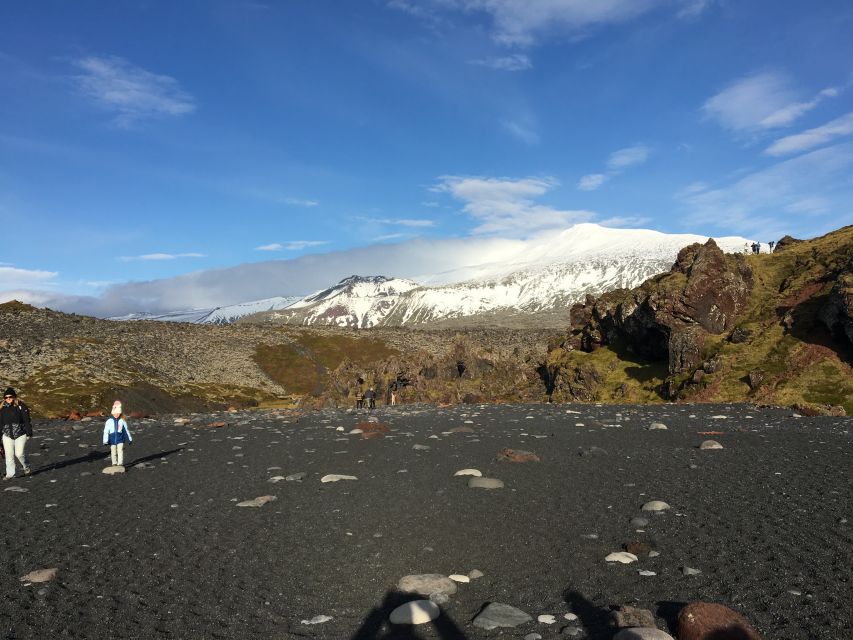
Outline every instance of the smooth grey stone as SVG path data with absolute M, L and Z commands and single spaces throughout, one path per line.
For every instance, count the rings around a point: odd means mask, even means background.
M 300 481 L 307 477 L 307 472 L 299 472 L 297 473 L 291 474 L 285 477 L 285 481 Z
M 479 477 L 471 477 L 468 483 L 468 487 L 472 488 L 495 489 L 499 489 L 504 487 L 504 482 L 498 479 Z
M 473 622 L 474 626 L 484 629 L 489 630 L 501 627 L 516 627 L 532 621 L 532 617 L 519 609 L 503 603 L 489 603 L 476 617 Z
M 433 594 L 439 593 L 447 595 L 454 595 L 457 591 L 457 587 L 456 583 L 443 574 L 414 574 L 405 576 L 399 580 L 397 586 L 398 590 L 404 593 L 413 593 L 429 597 Z
M 631 519 L 630 524 L 631 525 L 637 528 L 643 528 L 649 525 L 649 520 L 645 518 L 640 517 L 636 517 Z

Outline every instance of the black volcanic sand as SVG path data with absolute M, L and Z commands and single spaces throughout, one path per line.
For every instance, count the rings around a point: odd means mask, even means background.
M 571 638 L 609 638 L 608 608 L 625 603 L 653 610 L 660 628 L 669 630 L 680 604 L 695 600 L 718 601 L 744 614 L 768 638 L 853 638 L 853 462 L 850 418 L 799 418 L 787 410 L 762 410 L 747 406 L 539 406 L 383 407 L 372 414 L 391 427 L 391 437 L 373 441 L 345 434 L 368 414 L 328 411 L 309 413 L 293 424 L 269 412 L 191 416 L 197 422 L 227 419 L 227 428 L 205 429 L 174 425 L 174 416 L 130 422 L 137 442 L 126 451 L 127 474 L 105 476 L 100 418 L 70 429 L 66 423 L 41 423 L 29 448 L 34 476 L 1 483 L 3 572 L 0 610 L 3 638 L 448 638 L 521 637 L 532 632 L 555 639 L 565 626 L 582 629 Z M 399 578 L 410 573 L 466 573 L 478 568 L 486 577 L 459 586 L 436 624 L 390 628 L 385 621 L 391 607 L 403 600 L 392 592 Z M 488 602 L 508 603 L 529 613 L 534 621 L 514 629 L 483 631 L 471 621 Z M 605 556 L 633 540 L 649 543 L 661 554 L 629 565 L 605 563 Z M 647 500 L 661 499 L 673 506 L 638 533 L 629 523 Z M 454 471 L 471 466 L 507 484 L 500 490 L 471 489 Z M 517 464 L 494 461 L 505 446 L 536 452 L 542 461 Z M 26 585 L 18 579 L 34 569 L 59 568 L 52 583 Z M 260 508 L 236 508 L 236 502 L 270 494 L 278 499 Z M 269 477 L 307 471 L 305 481 L 269 483 Z M 331 473 L 356 475 L 358 480 L 321 484 L 321 476 Z M 721 441 L 724 451 L 700 451 L 697 446 L 708 437 Z M 558 622 L 550 626 L 536 622 L 538 614 L 555 614 Z M 312 626 L 301 622 L 321 614 L 333 620 Z M 683 565 L 700 569 L 700 576 L 682 576 Z M 669 425 L 665 432 L 646 429 L 655 420 Z M 441 433 L 460 426 L 473 427 L 475 433 Z M 581 617 L 576 624 L 562 618 L 569 611 Z M 703 436 L 699 431 L 724 431 L 722 436 Z

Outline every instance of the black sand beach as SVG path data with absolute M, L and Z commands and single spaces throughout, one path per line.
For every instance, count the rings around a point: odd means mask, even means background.
M 795 418 L 790 410 L 731 405 L 606 406 L 583 405 L 380 408 L 371 415 L 391 428 L 386 437 L 371 440 L 348 434 L 368 413 L 321 411 L 298 416 L 265 412 L 189 416 L 191 425 L 174 424 L 175 416 L 129 422 L 136 442 L 125 454 L 127 473 L 110 477 L 100 472 L 109 460 L 100 442 L 103 423 L 36 422 L 36 437 L 28 446 L 35 474 L 1 484 L 3 565 L 0 617 L 3 638 L 428 638 L 541 637 L 610 638 L 609 607 L 628 603 L 655 612 L 658 627 L 672 632 L 673 615 L 683 603 L 699 600 L 720 602 L 745 615 L 768 639 L 853 638 L 853 462 L 850 418 Z M 386 623 L 391 608 L 405 599 L 393 593 L 399 578 L 412 573 L 466 574 L 476 568 L 485 576 L 460 586 L 434 624 L 393 628 Z M 513 629 L 485 631 L 471 621 L 488 602 L 507 603 L 532 615 L 533 621 Z M 606 563 L 605 556 L 636 540 L 661 553 L 630 564 Z M 474 489 L 453 472 L 470 467 L 506 483 L 501 490 Z M 495 454 L 507 447 L 535 452 L 540 462 L 497 462 Z M 56 567 L 53 581 L 28 585 L 19 579 L 33 570 Z M 665 500 L 672 508 L 660 514 L 643 514 L 640 507 L 649 500 Z M 237 508 L 237 502 L 265 495 L 278 498 L 259 508 Z M 348 474 L 358 479 L 321 484 L 325 474 Z M 697 445 L 712 437 L 725 449 L 701 452 Z M 628 522 L 637 515 L 651 521 L 639 532 Z M 537 623 L 540 614 L 554 614 L 556 624 Z M 332 619 L 315 625 L 302 623 L 321 614 Z M 302 472 L 302 481 L 269 479 Z M 221 429 L 200 426 L 219 419 L 229 424 Z M 665 423 L 667 430 L 648 430 L 653 422 Z M 682 567 L 702 571 L 685 577 Z M 474 431 L 446 433 L 460 426 Z

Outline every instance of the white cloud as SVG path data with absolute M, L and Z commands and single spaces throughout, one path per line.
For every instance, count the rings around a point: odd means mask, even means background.
M 372 224 L 377 224 L 415 228 L 430 228 L 435 226 L 435 221 L 428 219 L 389 218 L 357 218 L 358 220 Z
M 179 253 L 175 254 L 158 252 L 156 253 L 143 254 L 138 256 L 123 256 L 118 259 L 124 262 L 135 261 L 169 261 L 184 258 L 202 258 L 207 256 L 204 254 L 195 252 Z
M 437 11 L 454 11 L 485 15 L 491 22 L 491 34 L 494 40 L 505 46 L 531 46 L 543 37 L 565 34 L 574 35 L 596 26 L 623 23 L 631 20 L 658 8 L 674 6 L 679 17 L 695 17 L 711 4 L 710 0 L 430 0 L 416 3 L 411 0 L 390 0 L 388 6 L 434 21 Z
M 31 270 L 18 268 L 11 266 L 0 266 L 0 290 L 47 286 L 51 286 L 58 273 L 44 270 Z
M 488 67 L 495 70 L 506 71 L 521 71 L 531 69 L 533 65 L 528 55 L 520 53 L 516 53 L 507 56 L 495 57 L 470 61 L 471 64 Z
M 283 199 L 284 203 L 289 205 L 307 207 L 314 207 L 319 205 L 319 202 L 315 200 L 303 199 L 288 197 Z
M 607 161 L 607 173 L 594 173 L 585 175 L 577 182 L 577 189 L 584 191 L 594 191 L 601 187 L 605 182 L 622 173 L 625 169 L 642 164 L 647 161 L 651 153 L 651 149 L 647 145 L 640 144 L 620 149 L 611 153 Z
M 582 177 L 577 184 L 577 189 L 585 191 L 593 191 L 599 188 L 607 181 L 608 177 L 607 175 L 598 173 L 599 174 L 588 174 Z
M 810 129 L 803 132 L 778 139 L 763 152 L 771 156 L 779 156 L 802 152 L 827 143 L 837 138 L 853 134 L 853 111 L 822 126 Z
M 687 214 L 684 220 L 690 224 L 711 225 L 729 231 L 760 233 L 766 237 L 793 232 L 800 227 L 798 214 L 805 212 L 813 214 L 830 213 L 829 198 L 837 189 L 845 193 L 849 199 L 851 184 L 849 177 L 853 164 L 853 143 L 846 143 L 814 151 L 780 162 L 762 170 L 749 173 L 732 183 L 714 188 L 697 183 L 675 195 L 682 204 Z M 841 218 L 834 221 L 840 225 L 851 222 L 843 219 L 845 214 L 850 217 L 850 212 L 841 212 Z M 786 218 L 781 212 L 793 214 Z
M 502 120 L 500 123 L 503 128 L 514 137 L 525 144 L 531 145 L 538 144 L 540 140 L 539 133 L 530 125 L 513 120 Z
M 270 244 L 262 245 L 254 248 L 257 251 L 279 251 L 284 248 L 282 244 L 278 243 L 272 243 Z
M 185 115 L 196 110 L 194 98 L 181 88 L 177 80 L 169 76 L 156 74 L 134 65 L 123 58 L 114 56 L 108 57 L 89 56 L 74 63 L 83 72 L 73 78 L 82 93 L 103 107 L 116 113 L 114 124 L 126 128 L 140 121 L 156 117 Z
M 650 148 L 644 145 L 635 145 L 635 146 L 624 148 L 613 152 L 608 159 L 607 166 L 611 171 L 617 171 L 644 163 L 648 158 L 650 154 Z
M 308 248 L 322 246 L 329 244 L 329 241 L 305 240 L 288 241 L 284 244 L 284 248 L 289 251 L 299 251 Z
M 433 191 L 448 193 L 464 203 L 463 211 L 473 217 L 479 224 L 473 231 L 479 234 L 501 232 L 521 236 L 546 228 L 565 227 L 594 218 L 596 214 L 583 210 L 562 210 L 536 203 L 537 199 L 560 184 L 552 177 L 536 178 L 532 177 L 519 179 L 457 176 L 441 176 Z
M 837 96 L 840 92 L 834 88 L 823 89 L 809 101 L 799 101 L 788 77 L 778 72 L 764 72 L 746 76 L 732 83 L 720 92 L 706 101 L 702 108 L 706 117 L 715 120 L 725 128 L 736 131 L 746 131 L 779 128 L 788 126 L 804 114 L 813 109 L 825 99 Z

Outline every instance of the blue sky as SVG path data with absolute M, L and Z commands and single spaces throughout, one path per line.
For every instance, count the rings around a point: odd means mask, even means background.
M 375 243 L 411 246 L 462 239 L 523 238 L 580 222 L 770 240 L 787 233 L 807 238 L 853 222 L 853 5 L 848 1 L 741 0 L 292 0 L 285 2 L 238 0 L 75 2 L 0 3 L 0 214 L 15 232 L 0 258 L 0 296 L 102 313 L 162 307 L 155 293 L 142 301 L 121 288 L 127 283 L 155 280 L 165 289 L 202 271 L 330 253 L 359 255 Z M 305 281 L 271 282 L 263 289 L 271 295 L 308 293 Z M 215 300 L 187 298 L 188 302 L 233 303 L 257 291 L 223 293 Z M 113 301 L 108 308 L 92 303 L 106 296 Z

